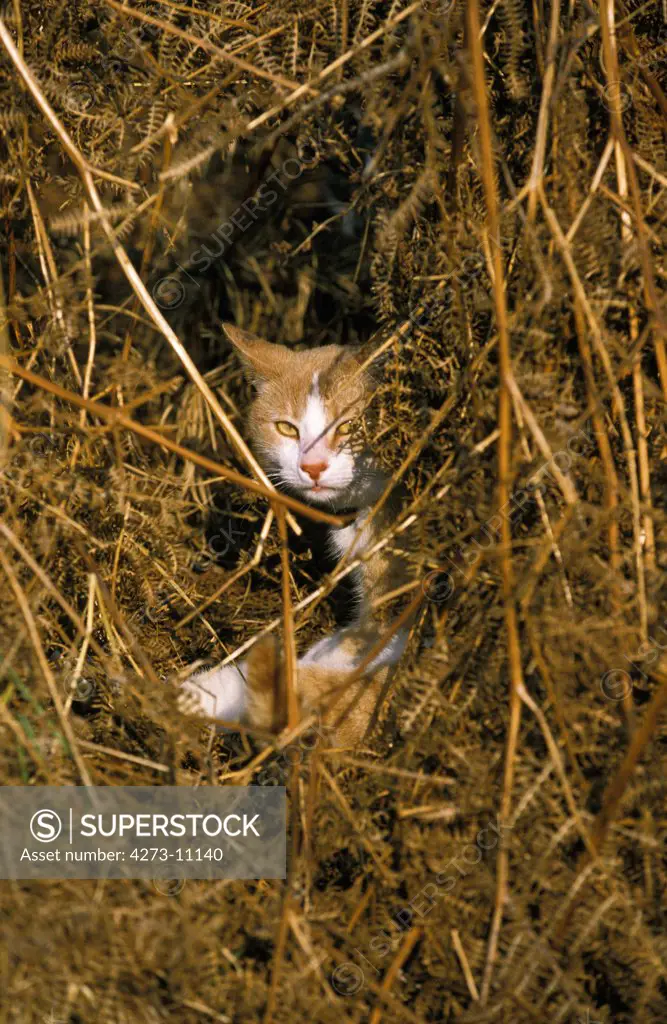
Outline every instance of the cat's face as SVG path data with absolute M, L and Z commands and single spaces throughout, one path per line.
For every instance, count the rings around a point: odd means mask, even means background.
M 368 486 L 373 464 L 360 441 L 361 419 L 369 399 L 367 377 L 359 372 L 360 363 L 353 350 L 334 345 L 297 353 L 281 345 L 271 344 L 230 325 L 225 325 L 226 332 L 239 352 L 250 377 L 257 387 L 257 394 L 248 418 L 250 436 L 259 461 L 274 484 L 309 503 L 335 509 L 351 505 Z

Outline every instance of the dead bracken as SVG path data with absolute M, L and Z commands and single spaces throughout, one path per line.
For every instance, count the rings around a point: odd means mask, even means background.
M 0 782 L 4 785 L 288 785 L 290 877 L 280 881 L 59 881 L 0 883 L 0 1014 L 6 1022 L 72 1024 L 414 1022 L 654 1022 L 667 1018 L 665 910 L 667 496 L 665 240 L 667 181 L 664 16 L 661 4 L 544 5 L 511 0 L 346 0 L 153 3 L 15 0 L 0 10 Z M 243 440 L 250 387 L 220 325 L 225 321 L 298 350 L 329 344 L 369 346 L 376 387 L 364 442 L 409 494 L 385 544 L 415 530 L 415 588 L 399 599 L 421 601 L 408 649 L 390 682 L 368 743 L 333 753 L 325 729 L 272 738 L 247 731 L 219 736 L 177 707 L 177 682 L 195 661 L 212 666 L 263 632 L 293 632 L 299 653 L 345 618 L 350 581 L 321 548 L 317 522 L 273 492 Z

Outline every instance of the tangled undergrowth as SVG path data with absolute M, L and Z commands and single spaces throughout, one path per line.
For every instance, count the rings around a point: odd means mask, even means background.
M 0 78 L 1 218 L 0 421 L 0 781 L 5 785 L 288 784 L 292 852 L 287 882 L 189 882 L 170 891 L 141 882 L 1 882 L 0 1020 L 8 1022 L 356 1022 L 658 1022 L 667 1016 L 665 815 L 667 590 L 665 280 L 665 22 L 659 2 L 577 5 L 449 0 L 279 0 L 243 3 L 15 0 L 2 9 Z M 387 715 L 363 750 L 305 756 L 297 743 L 263 758 L 250 735 L 221 739 L 176 709 L 175 683 L 193 661 L 214 663 L 267 628 L 283 628 L 280 504 L 228 474 L 255 481 L 256 466 L 238 438 L 250 392 L 220 327 L 225 319 L 291 347 L 366 343 L 378 358 L 374 450 L 411 495 L 398 525 L 411 518 L 419 539 L 414 578 L 423 600 L 408 652 L 392 682 Z M 306 516 L 294 512 L 288 561 L 298 648 L 333 628 L 336 568 L 323 562 Z

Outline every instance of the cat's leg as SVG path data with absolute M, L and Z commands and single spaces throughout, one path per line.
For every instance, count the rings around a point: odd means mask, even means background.
M 299 666 L 319 665 L 344 672 L 352 670 L 355 666 L 355 647 L 346 636 L 347 630 L 341 629 L 330 636 L 324 638 L 313 645 L 298 661 Z
M 314 733 L 325 746 L 354 746 L 361 741 L 371 721 L 382 686 L 389 670 L 388 666 L 345 686 L 347 671 L 341 669 L 345 653 L 338 649 L 338 667 L 332 669 L 322 662 L 300 660 L 297 667 L 296 686 L 300 713 L 316 712 Z M 247 717 L 250 725 L 276 734 L 287 725 L 287 682 L 284 662 L 277 639 L 267 636 L 251 649 L 247 661 Z M 318 643 L 309 653 L 310 657 L 327 652 L 329 666 L 332 661 L 330 649 L 334 641 L 339 643 L 341 638 L 334 636 Z
M 408 629 L 398 631 L 363 670 L 363 675 L 335 697 L 335 692 L 345 680 L 345 676 L 354 673 L 378 639 L 377 624 L 365 624 L 345 628 L 317 642 L 298 660 L 298 687 L 302 703 L 307 708 L 329 703 L 329 694 L 334 694 L 334 704 L 325 716 L 324 723 L 330 730 L 335 724 L 335 744 L 345 746 L 354 746 L 361 742 L 373 717 L 380 694 L 391 666 L 398 662 L 406 647 L 408 636 Z
M 237 664 L 232 663 L 196 673 L 188 678 L 182 685 L 179 700 L 184 710 L 196 711 L 209 717 L 231 722 L 244 720 L 247 708 L 246 665 L 244 661 Z
M 298 661 L 299 666 L 309 666 L 316 665 L 341 672 L 352 671 L 358 666 L 377 639 L 376 629 L 365 625 L 357 627 L 353 626 L 344 628 L 316 643 Z M 396 633 L 370 663 L 366 670 L 369 674 L 398 662 L 404 651 L 408 637 L 408 629 L 403 629 Z
M 244 661 L 201 671 L 188 678 L 181 686 L 180 703 L 184 710 L 196 711 L 211 718 L 228 722 L 247 721 L 256 726 L 276 730 L 284 725 L 285 709 L 285 693 L 274 690 L 269 700 L 266 686 L 248 686 L 248 666 L 251 659 L 255 675 L 259 666 L 267 677 L 278 678 L 274 658 L 267 659 L 268 646 L 258 646 L 256 653 Z M 356 669 L 377 637 L 375 628 L 353 626 L 342 629 L 314 644 L 297 662 L 297 669 L 320 668 L 322 681 L 315 689 Z M 364 678 L 396 663 L 400 658 L 407 642 L 408 630 L 401 630 L 390 640 L 364 671 Z M 304 676 L 305 685 L 298 685 L 301 691 L 314 684 L 317 677 L 311 673 Z

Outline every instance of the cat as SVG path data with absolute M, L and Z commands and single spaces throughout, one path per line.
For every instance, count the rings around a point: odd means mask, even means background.
M 401 505 L 401 495 L 396 488 L 369 521 L 370 510 L 386 489 L 387 481 L 364 439 L 364 421 L 376 382 L 362 366 L 363 350 L 334 344 L 300 352 L 263 340 L 228 323 L 223 326 L 257 392 L 248 414 L 248 436 L 260 464 L 278 489 L 329 512 L 355 515 L 351 524 L 328 528 L 330 553 L 350 560 L 364 555 L 395 521 Z M 296 663 L 296 696 L 302 712 L 325 706 L 324 719 L 337 742 L 350 746 L 359 742 L 365 734 L 390 667 L 400 659 L 407 641 L 408 626 L 396 631 L 376 653 L 375 649 L 388 624 L 387 601 L 374 611 L 374 604 L 409 581 L 406 540 L 393 540 L 363 561 L 356 573 L 354 623 L 315 643 Z M 256 643 L 245 660 L 196 673 L 182 684 L 181 706 L 227 722 L 236 720 L 277 733 L 287 721 L 284 667 L 276 642 L 271 638 Z M 366 657 L 368 664 L 359 672 L 354 672 Z

